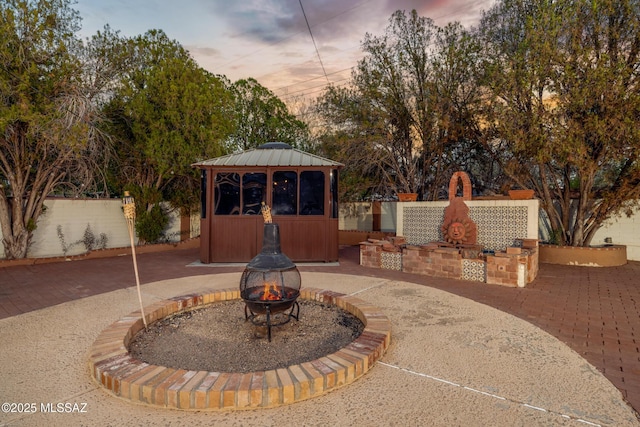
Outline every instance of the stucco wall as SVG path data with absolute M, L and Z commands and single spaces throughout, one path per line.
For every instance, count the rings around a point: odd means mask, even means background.
M 38 223 L 29 252 L 29 257 L 40 257 L 59 256 L 63 254 L 61 242 L 57 234 L 57 225 L 61 226 L 67 244 L 81 240 L 88 224 L 96 239 L 104 232 L 107 237 L 107 248 L 129 246 L 129 238 L 119 199 L 63 199 L 51 198 L 46 201 L 47 210 Z M 640 260 L 640 209 L 636 209 L 631 217 L 624 215 L 609 220 L 602 229 L 597 232 L 593 240 L 592 245 L 600 245 L 605 243 L 605 238 L 610 237 L 613 244 L 626 245 L 628 260 Z M 372 203 L 359 203 L 357 204 L 341 204 L 339 226 L 340 230 L 355 230 L 372 231 L 373 221 Z M 448 201 L 442 202 L 381 202 L 380 230 L 384 232 L 395 232 L 402 234 L 403 221 L 401 213 L 406 207 L 419 206 L 426 203 L 431 204 L 437 209 L 443 209 L 448 205 Z M 174 213 L 168 234 L 171 241 L 179 241 L 180 222 Z M 191 238 L 199 235 L 199 218 L 196 214 L 191 220 Z M 522 204 L 522 201 L 470 201 L 470 206 L 480 205 L 490 203 Z M 84 244 L 79 243 L 69 249 L 68 255 L 80 254 L 85 252 Z M 544 235 L 531 237 L 531 231 L 538 228 L 528 221 L 526 237 L 546 239 Z M 4 259 L 4 248 L 0 244 L 0 257 Z M 540 233 L 544 233 L 544 227 L 540 226 Z M 533 203 L 538 201 L 526 201 L 526 203 Z
M 362 202 L 356 202 L 352 203 L 341 203 L 339 210 L 339 230 L 349 230 L 372 231 L 373 223 L 373 216 L 372 203 Z
M 339 215 L 339 230 L 346 230 L 373 231 L 373 205 L 369 202 L 356 202 L 352 203 L 341 203 Z M 397 207 L 398 202 L 381 202 L 381 211 L 380 230 L 374 231 L 391 232 L 395 232 L 397 225 Z
M 107 247 L 121 247 L 129 245 L 129 237 L 126 224 L 121 207 L 121 201 L 117 199 L 76 200 L 72 199 L 49 199 L 44 203 L 47 209 L 38 221 L 37 228 L 34 233 L 29 253 L 29 257 L 38 257 L 57 256 L 61 255 L 62 245 L 57 233 L 57 227 L 60 226 L 67 245 L 82 239 L 87 226 L 90 226 L 92 232 L 97 239 L 103 232 L 107 238 Z M 72 246 L 66 255 L 74 255 L 86 252 L 85 246 L 81 243 Z
M 46 211 L 40 217 L 33 235 L 32 243 L 28 251 L 28 257 L 34 258 L 60 256 L 64 254 L 61 240 L 58 235 L 57 228 L 61 225 L 61 230 L 68 248 L 67 255 L 78 255 L 86 252 L 85 245 L 80 242 L 88 226 L 97 240 L 103 232 L 107 238 L 107 248 L 130 246 L 130 241 L 127 226 L 122 211 L 120 199 L 73 199 L 51 198 L 45 201 Z M 172 212 L 169 230 L 166 233 L 170 241 L 180 241 L 180 222 L 176 214 Z M 4 258 L 4 249 L 0 244 L 0 256 Z M 199 227 L 199 221 L 192 221 L 192 224 L 197 223 Z
M 640 208 L 637 208 L 632 211 L 632 215 L 628 218 L 625 214 L 612 218 L 605 222 L 604 226 L 596 232 L 591 242 L 591 246 L 599 246 L 608 243 L 619 245 L 625 245 L 627 248 L 627 259 L 630 260 L 640 261 Z M 549 240 L 550 228 L 549 221 L 543 210 L 540 215 L 540 239 L 545 241 Z M 611 238 L 611 242 L 605 242 L 606 238 Z
M 640 208 L 633 210 L 633 214 L 630 218 L 623 214 L 606 222 L 604 226 L 597 231 L 592 241 L 592 245 L 600 245 L 606 243 L 605 239 L 611 237 L 611 243 L 619 245 L 627 245 L 627 260 L 640 260 Z

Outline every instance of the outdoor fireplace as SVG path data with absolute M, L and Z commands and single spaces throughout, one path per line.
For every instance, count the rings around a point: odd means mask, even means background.
M 240 291 L 241 297 L 245 303 L 245 318 L 252 321 L 253 325 L 267 327 L 268 338 L 271 342 L 271 327 L 282 325 L 290 321 L 292 317 L 298 320 L 299 312 L 299 306 L 296 300 L 300 293 L 301 277 L 296 265 L 280 250 L 280 238 L 278 225 L 271 222 L 269 207 L 263 206 L 263 213 L 265 219 L 262 251 L 248 263 L 240 279 Z

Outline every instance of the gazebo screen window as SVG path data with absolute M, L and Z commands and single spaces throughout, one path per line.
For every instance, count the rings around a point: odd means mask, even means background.
M 242 174 L 226 172 L 221 172 L 216 174 L 215 179 L 214 209 L 215 215 L 238 215 L 241 211 L 243 215 L 257 215 L 261 213 L 261 202 L 266 202 L 266 195 L 265 191 L 267 176 L 265 173 L 248 173 Z
M 265 190 L 266 184 L 266 173 L 245 173 L 242 178 L 242 215 L 255 215 L 261 213 L 261 203 L 266 201 L 266 194 Z
M 300 215 L 324 215 L 325 181 L 324 176 L 324 172 L 320 171 L 302 171 L 300 174 Z
M 297 173 L 294 171 L 276 171 L 273 175 L 272 201 L 273 205 L 272 209 L 274 215 L 297 215 Z
M 297 171 L 274 171 L 272 177 L 272 212 L 276 215 L 324 216 L 325 210 L 325 171 L 301 171 L 298 175 Z M 219 172 L 215 174 L 214 185 L 214 207 L 213 211 L 215 215 L 259 215 L 261 211 L 261 202 L 267 203 L 267 173 L 248 173 Z M 334 175 L 337 171 L 333 171 L 331 175 L 331 186 L 332 192 L 336 192 Z M 336 206 L 331 206 L 332 213 Z M 334 200 L 337 195 L 332 193 Z
M 217 173 L 215 179 L 214 210 L 215 215 L 238 215 L 240 212 L 240 175 L 237 173 Z

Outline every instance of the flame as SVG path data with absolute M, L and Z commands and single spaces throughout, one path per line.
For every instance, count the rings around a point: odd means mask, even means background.
M 282 292 L 279 290 L 276 282 L 264 282 L 264 286 L 262 296 L 261 294 L 260 300 L 265 301 L 280 301 L 283 297 Z

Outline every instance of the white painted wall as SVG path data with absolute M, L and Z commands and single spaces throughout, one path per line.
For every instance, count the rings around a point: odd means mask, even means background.
M 339 215 L 339 230 L 350 230 L 373 231 L 373 216 L 372 203 L 362 202 L 356 202 L 352 203 L 341 203 Z M 396 232 L 397 218 L 397 209 L 396 207 L 399 202 L 381 202 L 381 222 L 379 231 L 388 232 Z
M 398 219 L 397 214 L 397 207 L 400 202 L 382 202 L 381 207 L 381 231 L 386 232 L 396 232 L 397 228 L 397 223 Z
M 29 250 L 29 257 L 40 257 L 59 256 L 63 254 L 61 242 L 57 234 L 57 228 L 60 224 L 67 245 L 74 242 L 81 240 L 88 225 L 97 239 L 104 232 L 107 237 L 107 247 L 124 247 L 130 244 L 127 226 L 121 207 L 121 200 L 117 199 L 47 199 L 45 205 L 47 209 L 39 219 Z M 86 249 L 83 244 L 79 243 L 70 248 L 66 255 L 75 255 L 85 253 Z
M 33 258 L 61 256 L 64 254 L 62 244 L 57 232 L 58 225 L 62 226 L 62 232 L 67 246 L 73 244 L 68 250 L 67 255 L 78 255 L 86 252 L 85 246 L 81 243 L 72 243 L 81 241 L 88 225 L 97 240 L 103 232 L 107 237 L 107 248 L 130 246 L 130 241 L 127 226 L 123 213 L 120 199 L 74 199 L 50 198 L 45 201 L 46 210 L 38 220 L 37 227 L 33 234 L 32 243 L 28 251 L 28 256 Z M 180 222 L 176 214 L 172 212 L 169 229 L 165 234 L 170 237 L 169 241 L 179 241 Z M 4 248 L 0 244 L 0 256 L 4 258 Z
M 372 231 L 373 223 L 373 218 L 372 203 L 362 202 L 356 202 L 352 203 L 341 203 L 339 210 L 339 230 L 349 230 Z
M 623 214 L 623 215 L 608 220 L 602 228 L 597 231 L 591 243 L 593 245 L 601 245 L 605 243 L 605 238 L 610 237 L 613 243 L 627 246 L 627 259 L 632 260 L 640 260 L 640 208 L 636 208 L 630 218 Z
M 62 245 L 57 234 L 57 225 L 61 226 L 67 244 L 81 240 L 88 224 L 97 239 L 104 232 L 107 237 L 107 248 L 129 246 L 129 238 L 126 223 L 122 212 L 120 199 L 72 199 L 50 198 L 45 203 L 47 209 L 38 222 L 28 254 L 29 257 L 47 257 L 63 255 Z M 624 215 L 611 219 L 595 235 L 592 245 L 600 245 L 605 243 L 605 238 L 610 237 L 615 244 L 627 245 L 627 259 L 640 261 L 640 209 L 636 209 L 631 217 Z M 370 203 L 355 203 L 353 208 L 347 209 L 345 205 L 340 208 L 339 229 L 344 230 L 357 230 L 372 231 L 373 215 Z M 442 203 L 448 206 L 448 201 L 442 202 L 381 202 L 381 231 L 401 233 L 402 228 L 400 211 L 405 207 L 410 206 L 414 203 Z M 169 230 L 167 232 L 170 241 L 178 241 L 180 224 L 177 215 L 173 214 Z M 200 218 L 195 214 L 191 219 L 191 238 L 199 235 Z M 67 255 L 77 255 L 85 252 L 84 244 L 80 243 L 70 248 Z M 537 201 L 528 201 L 532 210 L 537 210 Z M 538 224 L 529 224 L 530 234 L 538 228 Z M 496 201 L 471 201 L 470 203 L 494 203 Z M 0 258 L 4 258 L 4 248 L 0 244 Z M 524 201 L 498 201 L 502 203 L 520 203 Z

